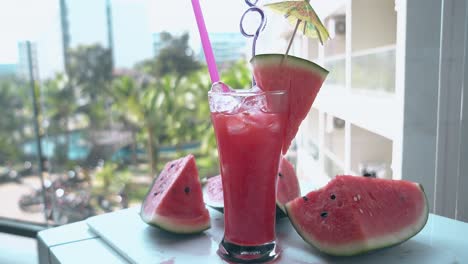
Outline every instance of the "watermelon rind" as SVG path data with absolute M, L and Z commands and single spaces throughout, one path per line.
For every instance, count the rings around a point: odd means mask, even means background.
M 285 60 L 288 66 L 294 66 L 302 68 L 317 73 L 325 79 L 329 72 L 329 71 L 317 64 L 308 60 L 297 57 L 296 56 L 288 55 Z M 284 54 L 260 54 L 253 57 L 250 62 L 253 65 L 257 65 L 259 66 L 264 65 L 277 64 L 281 63 L 284 58 L 285 58 Z
M 176 219 L 166 217 L 155 214 L 150 218 L 152 219 L 147 218 L 144 214 L 141 214 L 142 219 L 148 224 L 163 230 L 169 232 L 176 234 L 195 234 L 200 233 L 210 228 L 210 222 L 205 222 L 202 215 L 197 219 L 187 219 L 187 221 L 183 221 Z M 195 225 L 192 223 L 199 219 L 200 225 Z
M 426 224 L 428 220 L 429 212 L 427 197 L 421 184 L 417 183 L 413 183 L 418 186 L 425 198 L 425 209 L 420 218 L 415 224 L 404 229 L 397 233 L 387 235 L 377 238 L 364 241 L 360 243 L 355 242 L 345 245 L 338 246 L 334 245 L 333 246 L 324 244 L 313 236 L 312 234 L 306 234 L 298 225 L 293 213 L 291 211 L 291 205 L 293 201 L 287 203 L 285 207 L 290 221 L 297 232 L 302 238 L 306 242 L 320 251 L 329 255 L 338 256 L 353 256 L 363 254 L 368 252 L 393 246 L 400 244 L 408 240 L 420 232 Z

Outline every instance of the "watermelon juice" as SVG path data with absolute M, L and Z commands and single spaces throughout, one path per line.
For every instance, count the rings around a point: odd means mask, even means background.
M 248 92 L 220 93 L 210 92 L 210 101 L 211 117 L 215 132 L 217 141 L 223 187 L 224 200 L 225 235 L 219 249 L 228 250 L 226 244 L 242 247 L 244 256 L 246 248 L 275 243 L 276 179 L 284 135 L 287 110 L 287 97 L 284 91 L 277 92 L 264 92 L 256 93 Z M 223 97 L 232 97 L 233 101 L 223 102 Z M 215 105 L 224 105 L 224 109 Z M 231 257 L 236 254 L 230 254 Z

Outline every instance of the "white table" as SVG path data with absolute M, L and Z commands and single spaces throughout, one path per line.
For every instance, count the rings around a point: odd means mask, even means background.
M 39 232 L 39 251 L 41 264 L 70 263 L 202 263 L 223 263 L 216 253 L 217 247 L 223 233 L 223 215 L 216 211 L 210 210 L 212 221 L 212 228 L 199 235 L 188 236 L 172 235 L 147 225 L 141 221 L 136 208 L 132 208 L 108 214 L 93 217 L 81 222 Z M 287 219 L 281 219 L 277 224 L 277 236 L 282 251 L 281 256 L 275 263 L 357 263 L 368 264 L 412 263 L 457 264 L 468 263 L 468 223 L 453 220 L 431 214 L 425 228 L 416 236 L 398 246 L 355 257 L 332 257 L 321 254 L 303 241 L 297 234 Z

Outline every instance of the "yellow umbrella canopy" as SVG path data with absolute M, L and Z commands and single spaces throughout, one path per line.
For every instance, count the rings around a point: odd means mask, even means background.
M 320 19 L 312 7 L 309 2 L 311 0 L 304 0 L 302 1 L 287 1 L 274 3 L 265 5 L 265 6 L 278 13 L 283 14 L 292 25 L 295 25 L 295 29 L 292 37 L 293 39 L 295 34 L 298 29 L 306 36 L 314 38 L 318 38 L 321 44 L 323 45 L 325 41 L 329 39 L 329 33 L 320 20 Z M 292 42 L 292 38 L 290 42 Z

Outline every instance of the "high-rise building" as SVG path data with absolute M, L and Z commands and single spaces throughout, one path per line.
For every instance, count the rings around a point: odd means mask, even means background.
M 239 33 L 233 32 L 220 32 L 218 33 L 210 33 L 209 35 L 217 65 L 219 68 L 223 68 L 227 67 L 234 62 L 238 61 L 240 59 L 245 58 L 246 54 L 246 48 L 247 42 L 246 38 Z M 205 61 L 203 49 L 200 48 L 199 56 L 200 61 Z
M 5 76 L 11 76 L 16 74 L 17 64 L 0 64 L 0 77 Z
M 210 40 L 214 54 L 218 68 L 222 69 L 227 67 L 240 59 L 245 59 L 246 55 L 247 40 L 240 33 L 230 32 L 218 32 L 216 33 L 209 33 Z M 161 39 L 161 32 L 156 32 L 158 33 L 153 33 L 153 53 L 155 57 L 159 55 L 160 51 L 166 46 Z M 205 59 L 203 49 L 201 46 L 199 51 L 198 51 L 196 56 L 199 61 L 205 63 Z
M 33 76 L 35 80 L 39 80 L 38 55 L 37 57 L 37 44 L 33 42 L 30 42 L 31 53 L 31 59 L 29 60 L 28 53 L 28 48 L 27 41 L 22 41 L 18 43 L 18 58 L 17 75 L 21 78 L 29 79 L 30 75 L 29 73 L 30 67 L 29 61 L 32 63 L 32 68 Z

